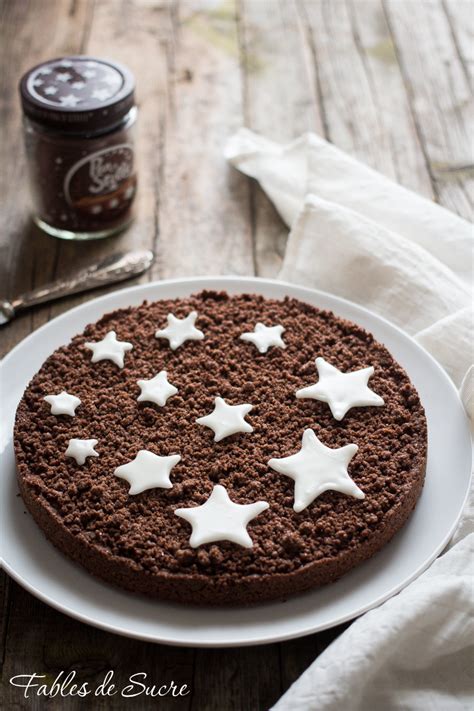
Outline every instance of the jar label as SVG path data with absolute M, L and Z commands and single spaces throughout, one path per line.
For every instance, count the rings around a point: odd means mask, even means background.
M 66 174 L 64 182 L 64 195 L 69 205 L 80 212 L 97 217 L 103 216 L 110 220 L 111 214 L 118 214 L 128 208 L 134 196 L 136 188 L 136 178 L 134 170 L 134 156 L 133 147 L 129 144 L 118 144 L 90 154 L 86 156 L 72 166 Z

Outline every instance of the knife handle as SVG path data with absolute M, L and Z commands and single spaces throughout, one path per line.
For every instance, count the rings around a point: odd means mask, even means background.
M 131 278 L 140 274 L 150 267 L 154 259 L 154 253 L 149 250 L 134 250 L 134 251 L 118 253 L 107 257 L 98 263 L 79 272 L 75 276 L 48 284 L 21 295 L 10 302 L 6 301 L 0 303 L 0 308 L 6 321 L 10 320 L 17 312 L 38 304 L 47 302 L 62 297 Z

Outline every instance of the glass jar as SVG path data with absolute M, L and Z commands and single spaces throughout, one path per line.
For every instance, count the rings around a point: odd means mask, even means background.
M 23 76 L 20 82 L 20 92 L 24 117 L 24 133 L 33 204 L 33 219 L 39 227 L 49 234 L 63 239 L 84 240 L 107 237 L 125 228 L 132 219 L 132 204 L 135 198 L 137 183 L 134 154 L 134 129 L 137 113 L 134 97 L 135 81 L 129 70 L 118 63 L 85 56 L 73 56 L 55 59 L 34 67 Z

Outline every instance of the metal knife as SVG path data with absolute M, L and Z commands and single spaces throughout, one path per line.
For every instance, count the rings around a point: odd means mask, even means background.
M 20 312 L 34 305 L 54 300 L 59 298 L 131 278 L 141 274 L 149 268 L 154 260 L 154 253 L 149 250 L 132 250 L 134 251 L 116 253 L 66 279 L 45 285 L 20 296 L 11 301 L 0 301 L 0 326 L 6 324 Z

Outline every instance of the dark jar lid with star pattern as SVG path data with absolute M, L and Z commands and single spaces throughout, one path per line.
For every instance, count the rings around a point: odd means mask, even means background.
M 80 135 L 94 135 L 112 130 L 125 119 L 135 103 L 134 95 L 135 83 L 132 73 L 124 66 L 116 62 L 88 56 L 68 56 L 47 61 L 32 68 L 20 80 L 20 91 L 23 110 L 27 117 L 42 125 L 62 133 Z

